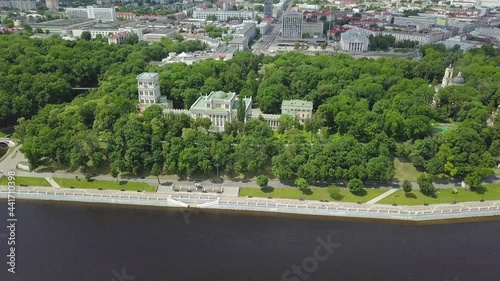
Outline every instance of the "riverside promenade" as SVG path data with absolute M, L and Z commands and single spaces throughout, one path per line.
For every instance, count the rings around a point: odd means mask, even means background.
M 150 206 L 199 209 L 246 211 L 304 215 L 392 220 L 417 221 L 426 221 L 447 219 L 468 218 L 492 216 L 500 216 L 500 201 L 468 202 L 453 204 L 437 204 L 426 206 L 398 206 L 378 204 L 359 204 L 336 202 L 321 202 L 308 200 L 274 199 L 237 197 L 220 194 L 179 192 L 171 193 L 148 193 L 125 191 L 103 190 L 74 189 L 47 187 L 17 187 L 13 195 L 18 199 L 65 201 Z M 7 198 L 9 190 L 4 185 L 0 190 L 0 198 Z

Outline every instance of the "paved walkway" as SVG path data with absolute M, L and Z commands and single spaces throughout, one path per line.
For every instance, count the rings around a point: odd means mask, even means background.
M 20 147 L 16 147 L 11 153 L 16 153 L 14 158 L 8 157 L 0 162 L 0 173 L 6 174 L 9 171 L 16 171 L 16 176 L 53 178 L 70 178 L 75 179 L 75 175 L 84 179 L 85 175 L 79 172 L 67 172 L 63 171 L 49 172 L 30 172 L 17 170 L 16 166 L 19 162 L 23 162 L 27 161 L 23 154 L 19 150 Z M 161 185 L 169 186 L 173 184 L 176 186 L 194 186 L 194 183 L 198 183 L 207 188 L 218 188 L 223 187 L 226 189 L 233 189 L 237 187 L 246 187 L 259 188 L 254 179 L 228 179 L 212 180 L 208 179 L 198 180 L 192 180 L 170 179 L 160 176 Z M 127 177 L 118 177 L 119 180 L 125 180 L 139 182 L 144 182 L 153 185 L 158 185 L 158 179 L 155 177 L 135 178 Z M 366 182 L 367 187 L 386 187 L 399 188 L 401 183 L 396 181 L 392 182 Z M 436 188 L 456 188 L 461 186 L 461 181 L 436 181 L 434 183 Z M 268 185 L 275 188 L 291 187 L 295 187 L 293 181 L 285 181 L 270 179 Z M 500 183 L 500 176 L 491 176 L 482 180 L 484 184 Z M 92 178 L 98 180 L 116 181 L 117 179 L 109 175 L 99 175 Z M 318 186 L 311 185 L 314 188 L 323 188 L 328 185 Z M 414 189 L 418 189 L 416 182 L 412 183 Z
M 379 201 L 385 198 L 399 190 L 400 189 L 394 188 L 392 188 L 386 192 L 372 199 L 365 203 L 368 204 L 374 204 Z
M 20 187 L 14 192 L 15 198 L 22 199 L 68 201 L 96 203 L 105 203 L 150 206 L 181 207 L 180 211 L 186 210 L 184 207 L 196 209 L 203 208 L 222 210 L 256 211 L 261 212 L 329 216 L 352 217 L 378 219 L 386 219 L 416 221 L 456 218 L 466 218 L 486 216 L 500 216 L 500 201 L 468 202 L 453 204 L 438 204 L 426 206 L 398 206 L 374 204 L 361 204 L 338 202 L 321 202 L 309 200 L 276 199 L 233 197 L 185 194 L 180 193 L 175 195 L 152 193 L 141 193 L 126 191 L 73 189 L 46 187 Z M 0 198 L 6 198 L 9 192 L 7 186 L 1 186 L 0 191 Z
M 59 184 L 53 180 L 53 179 L 49 177 L 45 177 L 46 180 L 48 180 L 46 181 L 50 183 L 52 187 L 60 188 Z

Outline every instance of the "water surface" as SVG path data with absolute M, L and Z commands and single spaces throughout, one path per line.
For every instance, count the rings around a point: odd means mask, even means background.
M 95 205 L 41 201 L 17 201 L 17 274 L 8 274 L 6 262 L 7 244 L 4 238 L 0 244 L 0 257 L 2 261 L 0 280 L 15 281 L 102 281 L 227 280 L 282 280 L 283 273 L 307 259 L 310 263 L 316 249 L 320 244 L 317 239 L 330 239 L 340 245 L 323 261 L 317 262 L 317 269 L 301 277 L 292 273 L 288 274 L 289 280 L 390 280 L 461 281 L 500 280 L 500 221 L 494 221 L 422 226 L 292 218 L 244 214 L 203 213 L 161 208 L 141 208 L 125 206 Z M 5 201 L 0 201 L 0 224 L 7 225 L 7 206 Z M 118 273 L 123 271 L 134 279 L 116 278 L 113 273 Z M 2 225 L 0 233 L 6 233 L 6 228 Z

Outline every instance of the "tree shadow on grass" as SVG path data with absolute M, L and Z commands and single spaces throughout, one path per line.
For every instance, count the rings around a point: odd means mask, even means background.
M 267 187 L 262 187 L 261 190 L 263 193 L 270 193 L 274 191 L 274 187 L 273 187 L 265 186 Z
M 411 193 L 405 193 L 405 197 L 409 198 L 416 199 L 417 197 L 415 194 L 410 192 Z
M 367 195 L 367 191 L 364 189 L 358 192 L 350 192 L 354 195 L 357 196 L 362 197 Z
M 330 194 L 330 198 L 337 201 L 341 201 L 344 197 L 342 194 L 338 193 L 334 194 Z
M 124 185 L 128 183 L 128 181 L 121 180 L 120 182 L 119 180 L 119 185 Z
M 473 189 L 473 191 L 479 194 L 483 194 L 487 192 L 488 190 L 485 186 L 481 186 L 479 187 L 475 187 L 477 188 Z
M 305 195 L 312 195 L 313 193 L 313 192 L 311 188 L 306 188 L 308 189 L 305 189 L 301 192 Z

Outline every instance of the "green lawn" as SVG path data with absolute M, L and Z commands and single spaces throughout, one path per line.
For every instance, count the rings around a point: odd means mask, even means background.
M 272 189 L 250 188 L 240 188 L 239 196 L 267 197 L 280 198 L 299 199 L 303 198 L 305 200 L 325 200 L 336 201 L 331 199 L 329 194 L 327 188 L 316 188 L 312 190 L 310 194 L 305 194 L 296 188 L 276 188 Z M 355 195 L 351 193 L 348 189 L 341 189 L 341 193 L 344 197 L 339 201 L 344 202 L 366 202 L 387 191 L 387 189 L 366 189 L 366 194 L 362 195 Z
M 139 190 L 149 192 L 154 192 L 156 188 L 152 185 L 142 182 L 113 181 L 94 180 L 90 181 L 90 182 L 84 179 L 76 180 L 78 179 L 64 178 L 54 178 L 55 181 L 62 187 L 70 188 L 69 187 L 88 189 L 96 189 L 101 188 L 105 190 L 120 190 L 122 189 L 130 191 L 135 191 Z
M 452 194 L 452 189 L 441 189 L 438 195 L 434 198 L 425 196 L 417 189 L 413 190 L 410 197 L 406 196 L 402 190 L 396 192 L 378 202 L 380 204 L 393 204 L 394 202 L 399 205 L 422 205 L 425 203 L 431 204 L 450 203 L 456 200 L 456 202 L 462 202 L 479 201 L 482 199 L 482 195 L 476 192 L 461 188 L 457 188 L 458 192 L 456 195 Z M 484 200 L 500 200 L 500 184 L 485 185 L 487 190 L 484 194 Z
M 394 160 L 395 172 L 395 178 L 400 180 L 401 181 L 408 180 L 413 182 L 417 181 L 417 178 L 420 174 L 420 172 L 414 167 L 412 163 L 400 158 L 395 158 Z
M 46 178 L 32 177 L 20 177 L 16 176 L 14 180 L 17 186 L 21 185 L 34 186 L 52 186 L 44 179 Z M 8 177 L 5 176 L 0 179 L 0 185 L 7 185 L 8 183 Z
M 2 138 L 6 136 L 7 134 L 1 131 L 0 132 L 0 138 Z

